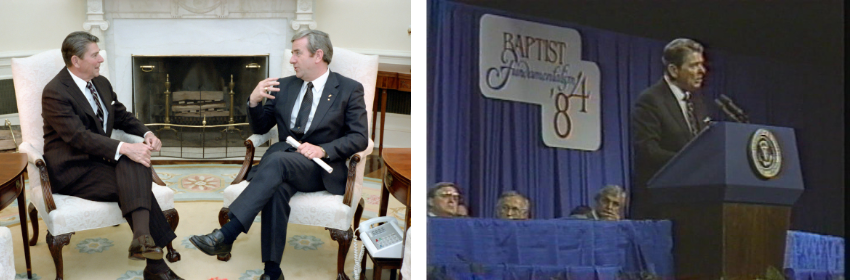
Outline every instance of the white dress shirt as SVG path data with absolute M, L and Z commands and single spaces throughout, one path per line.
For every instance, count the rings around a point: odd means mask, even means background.
M 72 72 L 66 68 L 71 75 L 72 78 L 76 84 L 78 86 L 94 112 L 96 113 L 98 108 L 93 97 L 91 92 L 86 85 L 90 81 L 86 81 L 78 77 Z M 99 97 L 98 99 L 102 109 L 104 121 L 103 121 L 102 126 L 104 133 L 106 130 L 107 122 L 109 113 L 104 103 L 103 98 Z M 117 147 L 114 159 L 117 161 L 122 156 L 120 153 L 121 145 L 125 142 L 120 142 Z M 147 135 L 151 131 L 147 131 L 143 137 Z
M 311 104 L 311 110 L 304 129 L 305 134 L 309 129 L 322 96 L 321 96 L 329 75 L 329 69 L 324 74 L 312 81 L 313 85 L 313 100 Z M 306 93 L 308 81 L 304 82 L 300 90 L 291 114 L 290 129 L 294 127 L 301 105 L 303 99 Z

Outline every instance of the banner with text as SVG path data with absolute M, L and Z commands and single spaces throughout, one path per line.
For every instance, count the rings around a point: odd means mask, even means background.
M 487 14 L 480 19 L 479 63 L 480 78 L 479 82 L 482 94 L 489 98 L 537 104 L 543 107 L 541 119 L 543 141 L 548 146 L 553 147 L 584 150 L 599 150 L 601 143 L 601 126 L 600 71 L 595 62 L 581 61 L 581 37 L 575 29 L 559 27 Z

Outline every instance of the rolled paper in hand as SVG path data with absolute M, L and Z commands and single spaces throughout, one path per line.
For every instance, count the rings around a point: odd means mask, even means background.
M 312 160 L 315 162 L 325 170 L 329 173 L 332 173 L 333 169 L 332 167 L 331 167 L 319 158 L 313 158 Z M 291 136 L 287 136 L 286 141 L 287 143 L 296 148 L 298 148 L 301 144 L 293 138 Z

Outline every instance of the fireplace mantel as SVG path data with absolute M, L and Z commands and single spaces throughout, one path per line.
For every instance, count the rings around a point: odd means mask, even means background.
M 290 37 L 297 30 L 317 28 L 313 11 L 313 0 L 104 0 L 87 0 L 85 29 L 101 39 L 100 48 L 106 51 L 109 74 L 119 100 L 127 104 L 132 104 L 132 55 L 246 55 L 269 54 L 269 75 L 280 75 L 283 51 L 291 46 Z

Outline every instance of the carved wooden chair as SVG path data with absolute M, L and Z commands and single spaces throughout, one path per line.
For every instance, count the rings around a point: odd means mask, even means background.
M 366 149 L 352 156 L 348 163 L 348 177 L 346 185 L 346 191 L 344 195 L 333 195 L 326 191 L 307 193 L 300 192 L 293 196 L 290 201 L 291 212 L 289 219 L 289 223 L 324 227 L 330 231 L 331 238 L 339 243 L 337 266 L 338 274 L 337 279 L 349 279 L 344 270 L 344 263 L 349 249 L 353 234 L 351 226 L 353 219 L 356 227 L 359 222 L 359 215 L 355 218 L 355 212 L 359 211 L 357 202 L 361 200 L 361 191 L 365 167 L 365 157 L 372 153 L 374 143 L 370 138 Z M 330 70 L 360 82 L 364 88 L 364 98 L 367 114 L 367 126 L 371 117 L 371 107 L 373 102 L 378 68 L 378 56 L 360 54 L 341 48 L 335 48 L 332 62 L 329 66 Z M 247 152 L 242 168 L 233 182 L 224 191 L 224 204 L 219 214 L 219 221 L 222 226 L 229 221 L 228 212 L 228 207 L 250 183 L 244 179 L 254 163 L 254 149 L 267 141 L 278 139 L 278 131 L 276 127 L 264 135 L 253 134 L 245 142 Z M 282 77 L 290 76 L 295 74 L 293 67 L 288 62 L 291 57 L 291 51 L 287 49 L 283 58 Z M 232 256 L 228 255 L 218 259 L 226 262 Z
M 42 218 L 47 227 L 46 242 L 53 258 L 57 275 L 56 279 L 63 279 L 63 261 L 61 251 L 63 246 L 69 244 L 71 235 L 78 231 L 101 228 L 120 224 L 126 222 L 117 202 L 97 202 L 71 196 L 52 193 L 43 156 L 43 124 L 41 99 L 44 86 L 65 66 L 59 49 L 53 49 L 26 58 L 12 59 L 12 71 L 21 128 L 22 142 L 19 147 L 20 152 L 27 154 L 29 163 L 27 168 L 30 185 L 27 195 L 30 200 L 28 210 L 33 228 L 33 236 L 29 243 L 31 247 L 36 245 L 38 236 L 38 215 Z M 157 175 L 156 172 L 152 172 L 153 179 L 152 190 L 172 229 L 176 229 L 180 217 L 174 207 L 174 191 L 167 187 Z M 111 138 L 130 143 L 138 143 L 143 141 L 142 137 L 131 135 L 117 129 L 112 132 Z M 166 257 L 171 263 L 180 260 L 180 255 L 169 243 Z M 100 69 L 101 75 L 108 76 L 108 64 L 103 62 Z M 106 52 L 101 50 L 101 54 L 106 61 Z

